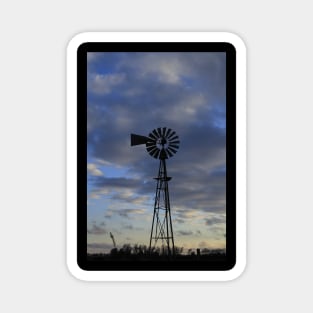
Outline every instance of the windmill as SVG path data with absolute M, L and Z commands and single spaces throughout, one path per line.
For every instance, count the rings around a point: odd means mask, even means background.
M 168 183 L 172 178 L 167 176 L 166 159 L 172 157 L 178 150 L 180 141 L 176 132 L 169 128 L 164 127 L 155 129 L 147 136 L 143 136 L 134 134 L 131 134 L 131 146 L 145 144 L 147 152 L 153 157 L 160 160 L 159 165 L 158 176 L 155 178 L 157 182 L 155 195 L 154 210 L 150 238 L 149 251 L 151 252 L 161 241 L 162 248 L 167 250 L 167 255 L 175 254 L 173 229 L 172 224 L 169 193 Z

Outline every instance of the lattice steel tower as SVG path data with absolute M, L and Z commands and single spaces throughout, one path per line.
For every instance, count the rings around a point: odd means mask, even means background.
M 162 253 L 170 255 L 174 255 L 175 253 L 174 239 L 171 215 L 170 201 L 169 194 L 168 183 L 172 178 L 167 176 L 166 159 L 172 157 L 178 150 L 180 141 L 175 131 L 174 131 L 169 128 L 164 127 L 155 129 L 147 136 L 149 137 L 139 135 L 131 134 L 131 146 L 143 144 L 146 144 L 146 148 L 149 154 L 155 158 L 160 160 L 159 167 L 158 176 L 155 178 L 157 182 L 155 197 L 154 208 L 150 238 L 149 251 L 151 252 L 152 248 L 161 243 Z

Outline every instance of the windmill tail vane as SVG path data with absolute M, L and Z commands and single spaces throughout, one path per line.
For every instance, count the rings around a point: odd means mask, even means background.
M 166 158 L 167 159 L 175 155 L 179 147 L 180 142 L 177 133 L 169 128 L 164 127 L 162 128 L 157 128 L 150 132 L 148 136 L 144 136 L 135 134 L 131 134 L 131 146 L 133 146 L 145 144 L 147 152 L 153 157 L 160 160 L 159 165 L 158 176 L 155 178 L 157 182 L 155 194 L 154 210 L 150 235 L 150 241 L 149 248 L 150 254 L 161 242 L 162 253 L 170 255 L 174 255 L 175 253 L 174 239 L 171 214 L 168 181 L 172 178 L 167 176 Z

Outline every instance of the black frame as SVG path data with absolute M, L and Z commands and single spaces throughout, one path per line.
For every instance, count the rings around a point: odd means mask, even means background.
M 80 45 L 77 50 L 77 264 L 81 269 L 89 271 L 117 271 L 134 270 L 138 271 L 153 270 L 174 271 L 181 270 L 185 271 L 189 270 L 198 271 L 225 271 L 230 270 L 236 265 L 236 49 L 232 44 L 224 42 L 104 42 L 87 42 Z M 92 262 L 87 259 L 87 210 L 86 206 L 87 200 L 87 52 L 226 52 L 226 256 L 224 260 L 210 263 L 188 262 L 188 264 L 184 264 L 174 261 L 161 263 L 152 261 L 147 263 L 126 262 L 119 262 L 117 259 L 115 263 L 105 264 Z

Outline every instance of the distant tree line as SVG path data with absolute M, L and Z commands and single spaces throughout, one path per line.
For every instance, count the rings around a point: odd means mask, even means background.
M 166 246 L 156 247 L 151 247 L 151 252 L 149 249 L 146 245 L 142 245 L 136 244 L 132 246 L 129 244 L 124 244 L 120 249 L 117 248 L 113 248 L 110 253 L 112 255 L 153 255 L 157 256 L 162 255 L 166 255 L 168 254 L 168 250 Z M 175 255 L 181 255 L 183 251 L 183 247 L 176 247 L 175 245 Z
M 131 256 L 129 255 L 136 256 L 161 256 L 168 255 L 168 250 L 166 246 L 151 247 L 151 252 L 148 246 L 144 245 L 136 244 L 132 246 L 131 244 L 125 244 L 120 248 L 115 248 L 111 249 L 110 254 L 112 256 Z M 184 255 L 194 256 L 197 255 L 218 256 L 222 256 L 226 254 L 225 249 L 211 249 L 205 248 L 201 249 L 189 249 L 185 251 Z M 175 256 L 183 255 L 184 249 L 185 248 L 181 247 L 175 246 Z M 104 253 L 94 253 L 89 255 L 99 256 L 104 255 Z

